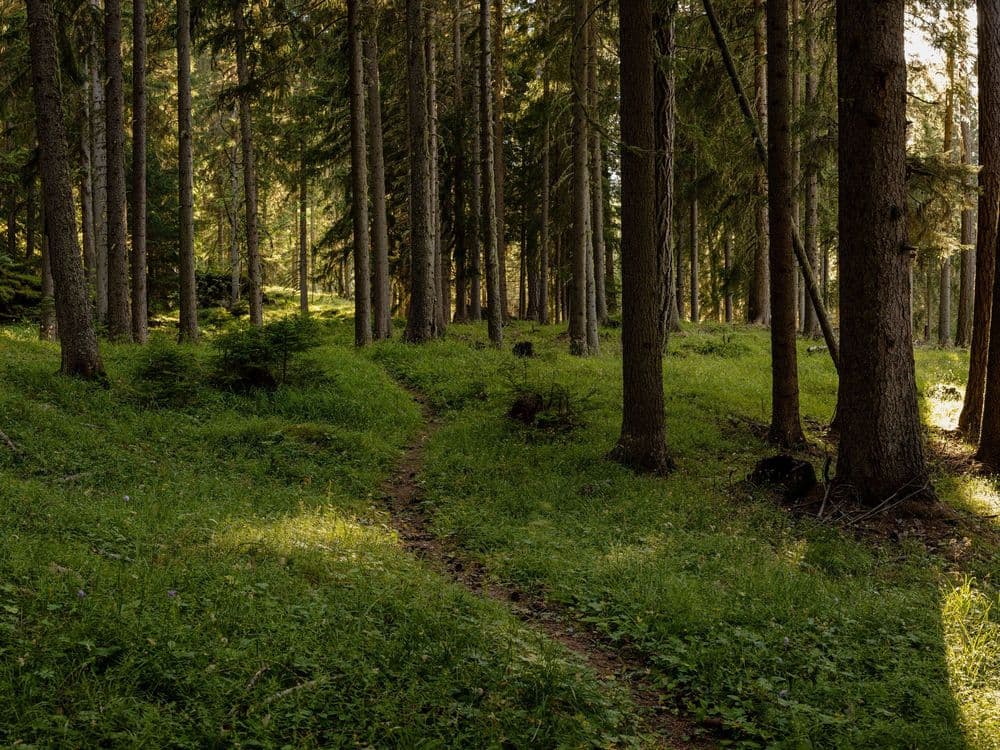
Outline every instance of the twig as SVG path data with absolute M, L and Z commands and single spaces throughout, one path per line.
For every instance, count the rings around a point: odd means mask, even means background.
M 262 705 L 267 706 L 292 694 L 303 689 L 314 687 L 325 681 L 321 678 L 316 679 L 307 681 L 280 691 L 270 696 L 263 701 Z
M 10 450 L 14 453 L 19 455 L 23 452 L 21 450 L 2 429 L 0 431 L 0 439 L 3 443 L 7 445 Z

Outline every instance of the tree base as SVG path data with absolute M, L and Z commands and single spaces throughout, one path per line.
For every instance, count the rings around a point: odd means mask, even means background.
M 644 441 L 638 441 L 621 438 L 615 448 L 608 454 L 608 458 L 638 473 L 659 476 L 666 476 L 676 469 L 676 464 L 670 456 L 664 444 L 653 446 Z

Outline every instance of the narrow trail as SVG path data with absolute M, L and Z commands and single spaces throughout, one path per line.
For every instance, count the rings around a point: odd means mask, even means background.
M 717 746 L 694 720 L 676 714 L 665 694 L 654 686 L 645 658 L 631 648 L 617 644 L 577 619 L 564 607 L 547 602 L 544 598 L 508 584 L 497 583 L 483 564 L 468 556 L 456 545 L 435 535 L 430 529 L 431 520 L 423 506 L 424 494 L 418 478 L 425 462 L 426 444 L 441 424 L 421 393 L 403 386 L 420 405 L 424 416 L 424 425 L 409 446 L 382 489 L 391 524 L 405 549 L 478 596 L 487 597 L 504 605 L 524 624 L 561 644 L 580 659 L 603 680 L 615 682 L 626 687 L 633 702 L 639 710 L 640 729 L 658 740 L 658 746 L 678 750 L 698 750 Z

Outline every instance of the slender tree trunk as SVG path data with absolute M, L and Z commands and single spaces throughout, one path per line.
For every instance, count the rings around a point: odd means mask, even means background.
M 472 109 L 474 118 L 473 153 L 472 159 L 473 171 L 472 177 L 471 226 L 470 300 L 469 311 L 471 320 L 479 322 L 482 318 L 482 263 L 484 239 L 481 234 L 482 226 L 482 154 L 483 150 L 482 137 L 483 129 L 481 118 L 483 94 L 478 69 L 474 76 Z
M 631 0 L 620 5 L 622 182 L 622 293 L 623 417 L 621 433 L 613 455 L 616 460 L 637 470 L 665 473 L 672 465 L 666 449 L 662 357 L 666 332 L 662 324 L 662 249 L 657 242 L 657 206 L 654 122 L 654 58 L 652 10 L 650 0 Z
M 590 130 L 591 200 L 591 224 L 595 295 L 596 323 L 603 325 L 608 322 L 608 312 L 606 291 L 605 268 L 606 243 L 604 221 L 604 199 L 601 131 L 593 126 Z M 598 61 L 598 28 L 596 20 L 597 0 L 589 0 L 589 11 L 590 16 L 588 40 L 588 55 L 589 61 L 587 86 L 590 117 L 596 120 L 599 116 Z
M 794 218 L 792 147 L 790 128 L 789 13 L 789 0 L 767 0 L 767 75 L 768 109 L 769 262 L 771 309 L 772 397 L 772 411 L 769 439 L 780 445 L 795 445 L 805 441 L 800 421 L 796 344 L 795 296 L 795 270 L 792 246 L 792 230 Z
M 699 259 L 700 248 L 699 243 L 699 203 L 696 191 L 692 196 L 689 207 L 690 213 L 689 229 L 690 259 L 689 267 L 690 273 L 690 320 L 695 323 L 700 322 L 701 316 L 700 306 Z M 697 172 L 694 176 L 695 184 L 697 183 Z
M 194 249 L 192 125 L 191 116 L 191 71 L 190 0 L 177 0 L 177 14 L 178 110 L 179 185 L 180 237 L 180 340 L 193 341 L 198 339 L 197 306 Z
M 891 497 L 916 491 L 927 483 L 918 410 L 909 304 L 910 260 L 906 234 L 906 68 L 904 52 L 904 1 L 839 0 L 837 7 L 837 36 L 839 111 L 839 200 L 841 344 L 839 408 L 840 444 L 836 480 L 839 486 L 874 506 Z
M 61 372 L 89 378 L 103 376 L 103 369 L 87 297 L 85 277 L 76 232 L 72 187 L 70 179 L 68 146 L 60 88 L 55 26 L 52 8 L 48 0 L 27 0 L 28 25 L 32 86 L 36 117 L 36 128 L 40 149 L 40 170 L 42 181 L 46 260 L 51 271 L 56 316 L 61 337 Z
M 505 18 L 504 11 L 504 0 L 493 0 L 493 24 L 495 28 L 492 34 L 492 95 L 494 154 L 495 190 L 498 260 L 500 283 L 500 297 L 502 320 L 510 319 L 506 262 L 507 258 L 505 192 L 504 109 L 504 67 L 503 44 Z
M 518 300 L 518 320 L 526 320 L 528 295 L 527 292 L 527 262 L 526 253 L 527 235 L 526 224 L 522 218 L 520 236 L 519 271 Z
M 239 101 L 241 147 L 243 159 L 243 172 L 249 289 L 250 322 L 257 327 L 263 325 L 263 297 L 262 274 L 259 241 L 257 183 L 253 139 L 252 115 L 250 108 L 250 83 L 246 34 L 246 18 L 242 0 L 237 0 L 233 11 L 234 15 Z
M 308 171 L 303 150 L 303 156 L 300 169 L 299 210 L 299 256 L 298 260 L 300 303 L 300 312 L 309 313 L 308 232 L 307 216 L 308 206 Z
M 725 231 L 724 244 L 724 267 L 725 275 L 723 287 L 724 299 L 724 319 L 726 323 L 733 324 L 733 311 L 734 301 L 732 291 L 732 283 L 731 279 L 732 269 L 733 246 L 734 242 L 733 233 L 727 229 Z
M 430 5 L 426 11 L 427 31 L 424 38 L 428 80 L 427 97 L 429 132 L 430 173 L 431 177 L 429 199 L 434 251 L 435 327 L 436 335 L 442 335 L 450 315 L 450 302 L 446 297 L 450 297 L 450 284 L 444 274 L 444 248 L 442 222 L 438 123 L 436 45 L 434 39 L 436 33 L 433 12 Z
M 968 347 L 971 340 L 972 318 L 973 309 L 972 305 L 975 276 L 974 250 L 975 222 L 974 210 L 970 207 L 964 207 L 961 214 L 961 241 L 963 248 L 960 255 L 960 286 L 957 319 L 956 346 Z M 962 165 L 969 166 L 972 162 L 973 144 L 970 123 L 966 118 L 961 124 L 962 147 L 961 152 Z
M 36 200 L 36 181 L 33 174 L 27 184 L 26 207 L 25 230 L 25 258 L 30 261 L 34 258 L 35 242 Z M 87 219 L 88 206 L 83 198 L 85 191 L 82 185 L 81 192 L 81 202 L 84 203 L 82 210 L 84 223 Z
M 39 339 L 43 341 L 58 341 L 58 328 L 56 318 L 54 294 L 54 281 L 51 268 L 50 245 L 47 235 L 43 233 L 41 260 L 41 293 L 42 299 L 40 313 Z
M 371 197 L 374 262 L 373 314 L 376 340 L 387 340 L 392 334 L 388 228 L 386 197 L 386 186 L 379 69 L 377 40 L 373 33 L 364 40 L 364 50 L 368 98 L 367 111 L 368 119 L 369 153 L 372 183 L 371 188 Z
M 355 344 L 360 347 L 372 343 L 372 327 L 369 220 L 368 213 L 367 149 L 365 126 L 365 112 L 361 26 L 359 6 L 361 0 L 348 0 L 347 6 L 350 55 L 351 166 L 352 211 L 353 225 L 353 252 L 355 271 Z M 411 97 L 422 91 L 422 87 L 411 90 Z M 424 53 L 422 44 L 418 53 Z
M 95 271 L 96 257 L 94 214 L 92 140 L 90 132 L 91 112 L 89 81 L 86 85 L 86 121 L 82 127 L 81 138 L 82 171 L 80 189 L 82 221 L 83 249 L 83 259 L 88 292 L 88 298 L 91 296 Z
M 428 84 L 424 38 L 426 30 L 423 4 L 422 0 L 407 0 L 408 70 L 409 161 L 410 165 L 410 255 L 410 306 L 406 331 L 407 340 L 417 343 L 427 342 L 435 336 L 435 292 L 433 219 L 430 213 L 431 167 L 430 142 L 427 101 Z
M 947 256 L 941 259 L 940 270 L 939 305 L 938 345 L 945 348 L 951 346 L 951 290 L 952 280 L 951 257 Z
M 748 319 L 751 324 L 766 325 L 770 324 L 770 309 L 769 250 L 768 183 L 766 166 L 760 164 L 755 174 L 755 224 L 756 240 L 753 270 L 748 307 Z M 756 8 L 756 21 L 754 29 L 755 58 L 754 79 L 754 108 L 759 125 L 764 132 L 768 130 L 768 104 L 766 54 L 766 17 L 765 0 L 754 0 Z
M 588 135 L 586 105 L 586 91 L 588 76 L 587 35 L 588 0 L 574 0 L 573 47 L 573 171 L 572 175 L 573 195 L 573 245 L 571 281 L 572 295 L 569 332 L 570 340 L 570 352 L 575 355 L 589 355 L 588 328 L 588 311 L 587 256 L 592 257 L 589 245 L 590 174 L 588 162 Z
M 131 275 L 132 284 L 131 313 L 132 337 L 138 343 L 146 343 L 148 336 L 146 219 L 146 100 L 145 79 L 146 57 L 146 17 L 145 0 L 133 0 L 132 99 L 132 222 Z
M 805 204 L 804 231 L 805 250 L 813 269 L 820 268 L 819 233 L 819 189 L 817 143 L 818 135 L 814 116 L 807 117 L 804 200 Z M 817 35 L 815 13 L 812 0 L 808 0 L 805 4 L 806 13 L 805 42 L 805 108 L 808 113 L 814 113 L 818 105 L 819 77 L 815 69 L 816 59 Z M 820 326 L 815 307 L 807 295 L 805 305 L 804 335 L 814 338 L 820 336 Z M 825 296 L 826 282 L 823 286 Z
M 121 46 L 122 23 L 121 0 L 105 0 L 104 44 L 107 82 L 106 87 L 106 135 L 108 162 L 107 182 L 108 186 L 107 205 L 108 231 L 108 336 L 114 340 L 129 340 L 131 335 L 128 266 L 128 256 L 126 242 L 126 190 L 124 146 L 124 94 Z
M 481 181 L 482 199 L 482 232 L 485 249 L 489 338 L 496 348 L 502 347 L 504 305 L 502 294 L 500 267 L 500 237 L 497 216 L 497 201 L 494 191 L 498 184 L 495 172 L 496 162 L 494 132 L 494 121 L 491 91 L 493 81 L 489 0 L 480 0 L 480 115 L 482 154 L 482 177 Z
M 239 171 L 237 142 L 233 142 L 230 158 L 230 179 L 231 205 L 229 218 L 230 222 L 230 254 L 229 258 L 231 278 L 230 287 L 230 305 L 235 306 L 239 301 L 240 297 L 241 275 L 239 246 L 239 211 L 240 207 L 239 192 Z
M 550 82 L 547 60 L 543 65 L 543 102 L 544 114 L 542 156 L 542 179 L 541 236 L 539 267 L 539 279 L 538 319 L 539 324 L 549 324 L 549 274 L 551 233 L 550 229 L 551 179 L 551 113 Z M 546 0 L 546 26 L 548 29 L 548 0 Z
M 455 289 L 455 322 L 466 322 L 468 318 L 467 283 L 467 243 L 465 179 L 465 146 L 468 112 L 464 96 L 463 77 L 463 57 L 462 4 L 461 0 L 454 0 L 453 7 L 454 108 L 457 118 L 452 140 L 454 185 Z
M 106 110 L 105 79 L 102 50 L 95 27 L 91 40 L 90 93 L 92 98 L 90 111 L 91 115 L 90 132 L 92 140 L 94 233 L 96 253 L 96 262 L 92 269 L 92 283 L 95 293 L 95 308 L 98 322 L 107 324 L 108 310 L 108 217 L 107 202 L 108 158 L 106 132 Z M 100 13 L 100 0 L 91 0 L 92 9 Z
M 676 49 L 675 21 L 677 10 L 677 0 L 669 0 L 658 4 L 654 13 L 655 44 L 658 63 L 654 68 L 654 109 L 656 236 L 658 275 L 661 281 L 660 325 L 665 335 L 680 330 L 677 278 L 675 272 L 673 217 L 674 211 L 674 151 L 676 112 L 676 84 L 675 71 Z

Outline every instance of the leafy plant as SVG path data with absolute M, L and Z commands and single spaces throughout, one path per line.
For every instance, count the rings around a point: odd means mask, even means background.
M 213 371 L 213 381 L 221 388 L 238 392 L 246 392 L 256 390 L 274 390 L 287 382 L 293 357 L 319 345 L 319 326 L 311 317 L 301 315 L 284 318 L 261 327 L 241 327 L 221 335 L 214 341 L 218 352 Z
M 164 337 L 158 337 L 153 339 L 148 347 L 141 349 L 132 375 L 133 385 L 140 401 L 146 405 L 164 407 L 182 407 L 191 405 L 197 401 L 201 376 L 196 358 L 190 351 Z

